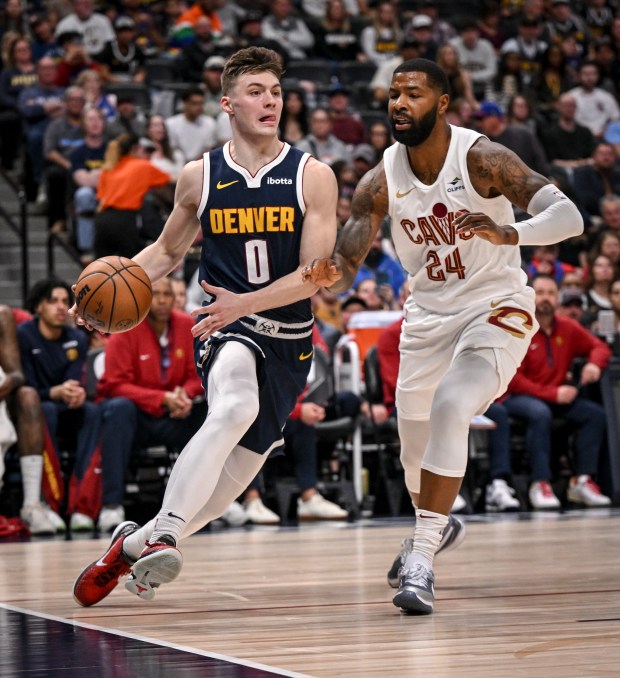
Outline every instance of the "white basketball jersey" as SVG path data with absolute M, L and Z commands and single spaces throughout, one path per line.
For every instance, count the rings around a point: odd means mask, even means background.
M 471 145 L 483 135 L 464 128 L 451 126 L 451 139 L 445 162 L 434 184 L 426 185 L 415 176 L 409 164 L 406 146 L 397 142 L 384 152 L 384 165 L 389 195 L 389 213 L 392 221 L 391 230 L 396 252 L 409 277 L 413 297 L 418 306 L 442 314 L 454 313 L 475 302 L 501 298 L 523 290 L 528 279 L 521 268 L 520 248 L 513 246 L 497 246 L 473 235 L 456 234 L 453 220 L 459 210 L 485 213 L 496 223 L 502 225 L 514 222 L 513 206 L 504 196 L 488 199 L 479 195 L 470 181 L 467 165 L 467 154 Z

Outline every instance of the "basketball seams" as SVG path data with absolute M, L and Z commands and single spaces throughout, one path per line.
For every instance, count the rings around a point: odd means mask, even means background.
M 75 297 L 84 296 L 84 285 L 93 286 L 86 293 L 86 298 L 80 300 L 80 314 L 88 320 L 87 315 L 91 316 L 93 324 L 103 333 L 116 333 L 128 330 L 140 323 L 149 311 L 152 297 L 152 288 L 150 279 L 144 270 L 137 262 L 120 256 L 111 256 L 96 260 L 91 266 L 96 266 L 96 270 L 88 271 L 88 267 L 78 278 Z M 100 314 L 94 313 L 93 309 L 98 307 L 102 310 Z M 106 287 L 110 281 L 113 287 Z M 120 284 L 120 280 L 124 282 L 124 287 Z M 93 278 L 96 273 L 99 277 Z

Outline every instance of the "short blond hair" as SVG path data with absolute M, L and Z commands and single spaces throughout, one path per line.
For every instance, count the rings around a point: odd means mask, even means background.
M 222 91 L 224 95 L 227 95 L 235 84 L 236 80 L 241 76 L 250 73 L 271 72 L 279 81 L 282 75 L 282 67 L 279 55 L 274 51 L 266 48 L 258 47 L 248 47 L 235 52 L 227 61 L 224 67 L 222 75 Z

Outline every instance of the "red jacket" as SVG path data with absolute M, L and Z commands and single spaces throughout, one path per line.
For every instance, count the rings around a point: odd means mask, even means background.
M 611 356 L 611 350 L 605 343 L 572 319 L 556 314 L 551 335 L 549 336 L 540 329 L 534 336 L 524 359 L 508 388 L 508 394 L 522 394 L 531 395 L 553 403 L 557 402 L 558 387 L 567 383 L 567 376 L 570 372 L 571 364 L 574 358 L 581 357 L 603 369 L 607 366 Z
M 156 335 L 147 319 L 135 328 L 125 333 L 111 335 L 106 345 L 105 356 L 105 372 L 98 385 L 97 398 L 125 397 L 134 402 L 144 412 L 153 416 L 163 416 L 165 412 L 164 403 L 165 392 L 174 390 L 178 386 L 183 387 L 191 399 L 203 392 L 201 381 L 197 375 L 194 359 L 193 340 L 191 329 L 195 323 L 192 317 L 182 312 L 173 310 L 168 329 L 168 346 L 170 365 L 165 371 L 165 382 L 163 378 L 162 359 L 165 355 Z

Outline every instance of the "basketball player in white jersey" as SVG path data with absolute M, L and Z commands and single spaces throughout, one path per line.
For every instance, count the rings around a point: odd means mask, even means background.
M 201 283 L 210 300 L 192 315 L 203 316 L 193 328 L 197 364 L 207 397 L 208 417 L 175 462 L 158 515 L 141 528 L 130 521 L 119 525 L 105 554 L 82 571 L 74 585 L 74 600 L 87 607 L 100 601 L 114 589 L 122 576 L 129 575 L 125 587 L 144 600 L 152 600 L 159 585 L 176 579 L 183 561 L 177 543 L 221 515 L 257 474 L 271 451 L 282 444 L 282 429 L 305 385 L 312 360 L 312 313 L 309 299 L 317 288 L 302 281 L 301 270 L 317 256 L 328 257 L 336 242 L 337 183 L 332 169 L 278 139 L 277 132 L 282 108 L 281 65 L 275 52 L 251 46 L 232 55 L 222 74 L 222 108 L 230 116 L 232 141 L 184 167 L 177 185 L 174 208 L 158 240 L 133 258 L 145 269 L 153 284 L 178 267 L 201 228 L 203 239 L 200 268 Z
M 503 392 L 523 358 L 537 328 L 533 290 L 526 285 L 518 245 L 550 244 L 582 233 L 583 223 L 577 208 L 544 177 L 530 170 L 513 152 L 472 131 L 447 124 L 445 115 L 449 102 L 447 76 L 434 62 L 416 58 L 396 67 L 391 83 L 388 110 L 396 143 L 386 150 L 383 161 L 360 181 L 353 198 L 351 218 L 342 231 L 331 259 L 317 259 L 302 272 L 303 279 L 338 292 L 348 290 L 385 216 L 390 215 L 392 236 L 398 257 L 409 274 L 411 294 L 406 303 L 400 343 L 400 364 L 396 401 L 406 483 L 416 510 L 416 522 L 410 552 L 404 554 L 394 604 L 408 613 L 430 614 L 434 605 L 433 560 L 449 522 L 448 515 L 466 471 L 469 422 Z M 515 224 L 511 202 L 533 217 Z

